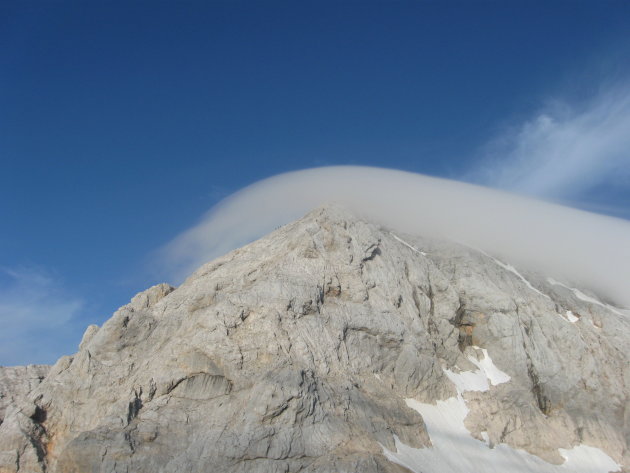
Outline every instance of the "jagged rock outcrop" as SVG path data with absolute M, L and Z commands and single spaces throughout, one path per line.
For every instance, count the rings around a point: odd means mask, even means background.
M 0 429 L 0 472 L 207 472 L 407 472 L 389 452 L 429 448 L 438 440 L 430 438 L 424 418 L 410 400 L 428 405 L 457 396 L 467 407 L 465 425 L 473 437 L 486 440 L 489 446 L 505 445 L 524 450 L 554 465 L 564 462 L 560 450 L 583 444 L 600 449 L 621 465 L 629 465 L 629 316 L 556 281 L 518 271 L 493 257 L 452 243 L 399 235 L 334 207 L 324 207 L 256 242 L 204 265 L 176 289 L 162 284 L 137 295 L 101 327 L 89 327 L 76 355 L 61 358 L 27 400 L 9 411 Z M 499 382 L 489 382 L 485 389 L 460 389 L 455 381 L 482 368 L 502 374 Z
M 47 374 L 50 368 L 50 365 L 27 365 L 29 366 L 5 367 L 0 367 L 0 425 L 2 424 L 6 410 L 12 405 L 24 399 L 34 388 L 40 384 Z

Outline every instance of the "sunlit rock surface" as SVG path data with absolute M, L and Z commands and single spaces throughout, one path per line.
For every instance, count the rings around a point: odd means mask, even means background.
M 630 424 L 628 404 L 630 320 L 623 310 L 608 306 L 584 289 L 519 270 L 500 258 L 452 243 L 405 235 L 365 222 L 336 207 L 324 207 L 256 242 L 200 267 L 179 289 L 160 284 L 136 296 L 101 327 L 89 327 L 77 354 L 59 360 L 42 383 L 22 401 L 9 406 L 0 429 L 0 472 L 369 472 L 463 473 L 474 472 L 576 471 L 588 464 L 591 472 L 627 471 Z
M 0 366 L 0 424 L 2 424 L 7 408 L 8 408 L 21 400 L 37 386 L 39 385 L 49 371 L 50 366 L 46 365 L 27 365 L 29 366 L 5 367 Z

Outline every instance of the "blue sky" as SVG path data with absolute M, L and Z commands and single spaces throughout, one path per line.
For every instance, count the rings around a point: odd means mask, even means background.
M 339 164 L 388 167 L 503 188 L 630 220 L 630 111 L 630 32 L 630 2 L 259 2 L 12 2 L 0 4 L 0 324 L 0 364 L 47 362 L 73 352 L 87 323 L 102 323 L 135 293 L 167 277 L 153 269 L 156 251 L 197 222 L 202 214 L 224 197 L 253 182 L 285 171 Z

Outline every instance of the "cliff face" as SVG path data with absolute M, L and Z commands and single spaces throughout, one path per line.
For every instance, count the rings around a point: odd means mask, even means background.
M 7 367 L 0 367 L 0 426 L 3 422 L 7 408 L 26 396 L 30 392 L 44 379 L 50 368 L 48 365 L 27 365 L 29 366 Z
M 9 408 L 0 429 L 0 472 L 207 472 L 418 472 L 467 471 L 469 460 L 477 471 L 618 471 L 630 464 L 627 447 L 630 434 L 629 389 L 630 316 L 558 281 L 524 273 L 493 257 L 455 244 L 396 234 L 332 206 L 317 210 L 264 238 L 201 267 L 178 289 L 159 284 L 136 296 L 101 327 L 89 327 L 76 355 L 59 359 L 42 383 Z

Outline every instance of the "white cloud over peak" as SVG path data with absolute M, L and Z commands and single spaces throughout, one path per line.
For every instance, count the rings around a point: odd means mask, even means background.
M 578 107 L 556 101 L 525 122 L 493 140 L 486 148 L 481 164 L 469 177 L 476 182 L 516 192 L 552 199 L 574 199 L 581 194 L 602 184 L 618 184 L 630 187 L 630 84 L 610 88 Z
M 532 269 L 545 271 L 550 276 L 580 283 L 621 304 L 630 306 L 627 285 L 630 277 L 630 221 L 603 216 L 474 185 L 395 170 L 355 166 L 340 166 L 311 169 L 278 175 L 258 182 L 230 196 L 208 212 L 198 224 L 183 233 L 164 248 L 162 254 L 172 277 L 179 281 L 198 266 L 271 231 L 276 227 L 296 219 L 319 205 L 329 202 L 338 203 L 371 220 L 406 233 L 446 237 L 502 257 L 506 261 Z

